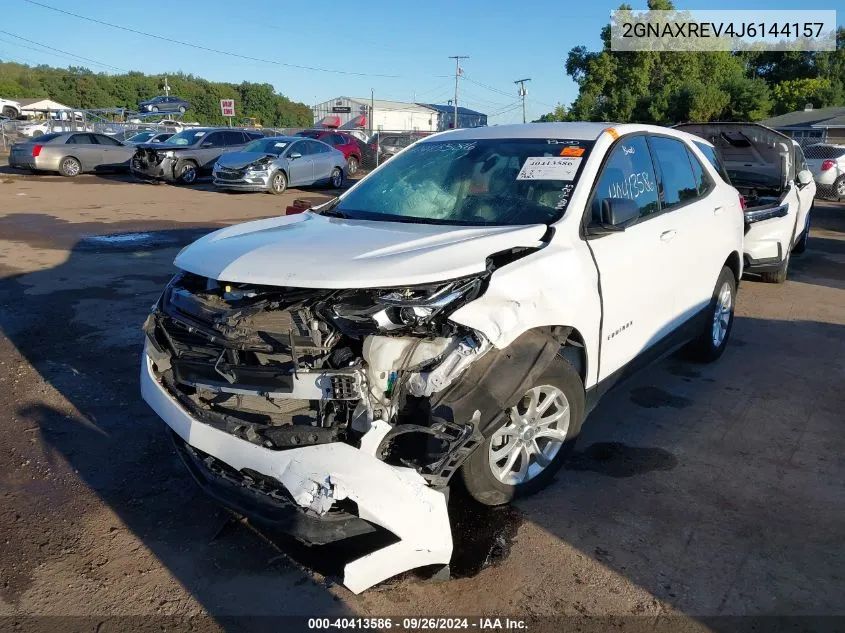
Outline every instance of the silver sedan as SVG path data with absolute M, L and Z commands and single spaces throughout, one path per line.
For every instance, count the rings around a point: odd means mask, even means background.
M 27 142 L 12 145 L 9 158 L 9 166 L 16 168 L 59 172 L 62 176 L 73 177 L 87 171 L 126 169 L 135 150 L 134 146 L 124 144 L 106 135 L 88 132 L 64 132 L 46 134 Z
M 220 188 L 245 191 L 264 191 L 275 194 L 283 193 L 289 186 L 306 186 L 316 184 L 325 184 L 335 188 L 341 188 L 346 175 L 346 161 L 342 153 L 325 143 L 300 137 L 278 136 L 255 140 L 239 152 L 222 155 L 214 166 L 213 173 L 214 184 Z

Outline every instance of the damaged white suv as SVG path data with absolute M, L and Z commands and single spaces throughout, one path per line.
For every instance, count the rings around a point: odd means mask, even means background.
M 180 455 L 201 486 L 225 505 L 260 522 L 274 523 L 306 543 L 325 543 L 382 529 L 394 535 L 393 543 L 345 566 L 344 583 L 355 592 L 402 571 L 425 565 L 448 565 L 453 550 L 445 491 L 456 476 L 482 504 L 500 504 L 548 485 L 570 450 L 588 411 L 606 390 L 638 365 L 687 342 L 703 361 L 720 357 L 730 335 L 737 284 L 742 272 L 743 218 L 738 192 L 723 181 L 690 134 L 652 126 L 573 123 L 490 127 L 447 132 L 418 141 L 329 203 L 298 215 L 260 220 L 216 231 L 182 250 L 174 262 L 181 271 L 167 287 L 147 321 L 141 383 L 144 398 L 172 429 Z

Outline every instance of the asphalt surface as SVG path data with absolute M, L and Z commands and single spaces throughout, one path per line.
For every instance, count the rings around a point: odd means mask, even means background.
M 332 192 L 318 189 L 287 192 L 284 196 L 220 193 L 205 184 L 192 188 L 138 184 L 120 176 L 18 177 L 0 173 L 0 530 L 0 616 L 27 621 L 25 616 L 144 616 L 135 623 L 167 623 L 167 618 L 193 616 L 222 631 L 244 630 L 230 615 L 475 615 L 530 618 L 582 626 L 584 616 L 612 616 L 625 626 L 669 622 L 676 629 L 734 630 L 741 616 L 845 616 L 845 390 L 845 205 L 817 202 L 808 253 L 795 259 L 785 286 L 742 281 L 732 342 L 720 363 L 698 367 L 676 356 L 656 364 L 608 396 L 588 419 L 575 454 L 547 491 L 512 508 L 489 510 L 465 504 L 457 508 L 455 579 L 441 582 L 411 572 L 356 597 L 332 580 L 344 552 L 294 549 L 287 542 L 234 521 L 199 493 L 173 451 L 163 425 L 138 397 L 141 321 L 173 271 L 171 261 L 182 245 L 219 226 L 280 213 L 294 198 L 323 199 Z M 287 551 L 316 571 L 305 571 L 281 552 Z

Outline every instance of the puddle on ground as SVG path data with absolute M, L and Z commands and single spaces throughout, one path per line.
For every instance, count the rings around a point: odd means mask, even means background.
M 686 408 L 694 403 L 691 399 L 680 396 L 676 396 L 660 389 L 655 387 L 644 387 L 632 389 L 630 393 L 630 400 L 641 407 L 650 408 L 670 407 L 678 409 Z
M 625 478 L 657 470 L 666 471 L 674 469 L 678 462 L 677 458 L 670 452 L 660 448 L 648 447 L 635 447 L 616 442 L 599 442 L 591 445 L 583 451 L 575 451 L 568 459 L 564 466 L 565 470 L 578 471 L 588 471 L 609 476 L 615 478 Z

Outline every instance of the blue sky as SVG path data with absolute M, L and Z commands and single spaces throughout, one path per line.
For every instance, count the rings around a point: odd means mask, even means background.
M 104 3 L 92 0 L 38 0 L 74 13 L 205 46 L 287 63 L 362 73 L 369 76 L 313 71 L 249 61 L 156 40 L 60 14 L 20 0 L 5 9 L 1 30 L 121 69 L 137 70 L 152 74 L 179 70 L 213 80 L 268 82 L 288 97 L 311 104 L 340 96 L 368 96 L 373 88 L 376 98 L 444 103 L 454 95 L 454 62 L 448 55 L 471 55 L 463 64 L 466 80 L 461 80 L 460 104 L 493 115 L 490 123 L 508 123 L 522 120 L 514 80 L 530 76 L 527 110 L 529 119 L 551 110 L 557 102 L 570 103 L 578 89 L 564 72 L 565 55 L 576 44 L 597 49 L 600 30 L 620 0 L 614 2 L 457 0 L 332 2 L 328 0 L 318 3 L 287 2 L 242 3 L 207 0 L 187 4 Z M 0 59 L 60 66 L 83 65 L 100 72 L 115 70 L 65 56 L 0 33 Z M 684 9 L 796 9 L 794 0 L 745 0 L 741 6 L 728 0 L 693 0 L 675 5 Z M 842 9 L 841 0 L 813 0 L 812 9 Z M 631 3 L 635 9 L 646 8 L 644 0 Z M 836 20 L 842 26 L 845 12 L 840 10 Z

